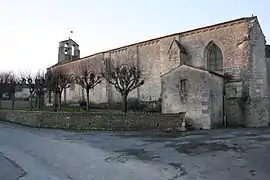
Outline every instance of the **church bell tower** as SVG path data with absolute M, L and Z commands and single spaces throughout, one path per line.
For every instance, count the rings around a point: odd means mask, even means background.
M 62 61 L 70 61 L 75 60 L 80 58 L 80 53 L 79 46 L 76 42 L 69 38 L 70 39 L 59 42 L 59 46 L 58 59 L 58 63 Z

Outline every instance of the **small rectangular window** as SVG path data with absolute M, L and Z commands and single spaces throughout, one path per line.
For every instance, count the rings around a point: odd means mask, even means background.
M 187 90 L 187 79 L 181 79 L 180 82 L 180 88 L 181 92 L 186 92 Z

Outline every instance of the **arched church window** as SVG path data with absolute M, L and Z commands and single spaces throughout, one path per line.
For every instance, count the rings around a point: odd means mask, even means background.
M 212 71 L 218 71 L 223 69 L 223 57 L 221 49 L 215 44 L 213 43 L 212 42 L 209 46 L 207 54 L 208 69 Z

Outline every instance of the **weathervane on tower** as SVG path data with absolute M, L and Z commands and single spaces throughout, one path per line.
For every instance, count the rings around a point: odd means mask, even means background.
M 71 36 L 74 32 L 72 29 L 69 33 L 69 39 L 71 39 Z

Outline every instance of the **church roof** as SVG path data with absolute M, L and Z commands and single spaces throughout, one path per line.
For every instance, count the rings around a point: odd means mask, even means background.
M 270 58 L 270 45 L 266 45 L 266 51 L 265 49 L 266 53 L 266 57 L 269 58 Z
M 179 41 L 175 40 L 175 42 L 182 53 L 187 54 L 187 52 L 185 48 Z
M 187 52 L 185 48 L 178 40 L 174 39 L 169 48 L 168 53 L 170 51 L 174 43 L 176 44 L 179 49 L 181 53 L 186 54 L 187 54 Z
M 161 76 L 161 77 L 165 76 L 169 74 L 173 71 L 183 66 L 190 67 L 194 69 L 204 71 L 209 73 L 220 77 L 225 79 L 226 78 L 227 78 L 225 75 L 218 73 L 214 71 L 211 71 L 207 69 L 201 67 L 197 67 L 189 64 L 184 64 L 180 65 L 166 73 L 162 75 Z
M 202 27 L 195 29 L 190 30 L 178 33 L 176 33 L 151 39 L 148 40 L 135 43 L 120 47 L 112 49 L 106 51 L 100 52 L 87 56 L 81 58 L 77 60 L 84 59 L 89 57 L 94 56 L 101 53 L 105 53 L 113 51 L 131 46 L 137 45 L 151 41 L 160 40 L 160 39 L 172 36 L 181 35 L 185 35 L 197 33 L 203 32 L 206 30 L 210 30 L 214 28 L 227 25 L 240 23 L 243 22 L 250 21 L 258 18 L 256 17 L 258 16 L 253 16 L 249 17 L 244 17 L 232 20 L 219 23 L 208 26 Z M 75 60 L 70 60 L 72 61 L 63 62 L 59 64 L 60 63 L 58 63 L 48 68 L 51 68 L 61 64 L 65 64 L 70 62 L 77 61 Z

